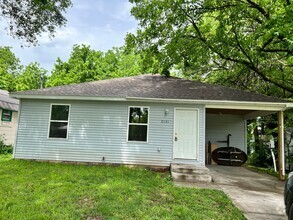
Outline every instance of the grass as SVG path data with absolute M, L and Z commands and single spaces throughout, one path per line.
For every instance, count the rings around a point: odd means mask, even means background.
M 264 168 L 251 165 L 246 165 L 247 168 L 254 171 L 261 173 L 265 173 L 275 177 L 279 177 L 279 176 L 278 172 L 275 172 L 273 168 Z
M 11 156 L 0 155 L 0 219 L 84 219 L 89 220 L 112 219 L 245 219 L 242 213 L 236 208 L 222 191 L 203 189 L 181 188 L 174 187 L 171 179 L 168 173 L 158 173 L 141 168 L 129 168 L 125 166 L 92 166 L 48 163 L 11 159 Z

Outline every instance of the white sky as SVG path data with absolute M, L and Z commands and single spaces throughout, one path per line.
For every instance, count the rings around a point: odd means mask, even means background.
M 122 46 L 127 32 L 133 33 L 136 31 L 137 23 L 134 18 L 130 15 L 131 4 L 126 0 L 72 0 L 73 4 L 73 7 L 69 9 L 65 15 L 68 21 L 66 26 L 59 29 L 51 41 L 46 34 L 39 39 L 39 45 L 34 47 L 27 47 L 21 48 L 21 40 L 11 38 L 4 29 L 6 20 L 0 20 L 0 46 L 10 46 L 15 54 L 20 60 L 22 65 L 26 65 L 31 62 L 39 62 L 42 67 L 49 71 L 51 71 L 58 56 L 65 62 L 69 57 L 74 44 L 85 44 L 90 45 L 92 49 L 99 50 L 105 52 L 113 47 Z

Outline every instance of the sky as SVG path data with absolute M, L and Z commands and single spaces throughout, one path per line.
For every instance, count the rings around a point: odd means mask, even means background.
M 68 60 L 74 44 L 83 44 L 90 45 L 92 49 L 99 50 L 105 52 L 113 47 L 123 46 L 126 33 L 135 33 L 137 27 L 137 23 L 130 13 L 132 5 L 126 0 L 72 0 L 73 6 L 69 9 L 65 15 L 67 22 L 66 26 L 58 29 L 53 39 L 49 39 L 47 34 L 42 35 L 39 39 L 39 45 L 34 47 L 21 47 L 22 41 L 15 39 L 8 35 L 5 29 L 5 20 L 0 20 L 0 46 L 10 46 L 15 55 L 20 59 L 22 65 L 26 65 L 32 62 L 37 62 L 41 64 L 39 65 L 49 71 L 53 69 L 55 62 L 58 56 L 64 61 Z

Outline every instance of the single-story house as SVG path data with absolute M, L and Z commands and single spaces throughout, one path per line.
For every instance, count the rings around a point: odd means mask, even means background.
M 55 160 L 60 161 L 97 162 L 159 166 L 170 166 L 170 164 L 189 164 L 199 167 L 205 167 L 206 145 L 209 141 L 220 146 L 227 146 L 217 141 L 225 141 L 228 134 L 231 134 L 230 145 L 239 148 L 246 153 L 246 124 L 245 120 L 263 115 L 279 112 L 280 132 L 280 140 L 283 140 L 283 111 L 293 107 L 292 103 L 272 97 L 265 96 L 250 92 L 237 90 L 174 77 L 167 77 L 159 75 L 141 75 L 137 76 L 113 79 L 47 88 L 43 89 L 12 93 L 11 96 L 20 100 L 20 113 L 16 144 L 13 157 L 20 159 Z M 280 147 L 282 155 L 284 147 Z
M 0 125 L 0 137 L 4 142 L 4 144 L 9 145 L 14 145 L 16 134 L 18 116 L 19 100 L 15 99 L 9 97 L 9 95 L 8 91 L 2 90 L 0 90 L 0 114 L 1 118 Z

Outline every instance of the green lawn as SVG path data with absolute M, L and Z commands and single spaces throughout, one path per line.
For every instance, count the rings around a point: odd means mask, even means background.
M 235 207 L 223 192 L 215 190 L 183 188 L 175 188 L 168 173 L 158 173 L 139 168 L 130 168 L 123 166 L 93 166 L 62 164 L 18 160 L 14 160 L 9 156 L 0 156 L 0 219 L 84 219 L 89 220 L 112 219 L 245 219 L 241 212 Z
M 278 172 L 276 172 L 272 169 L 274 168 L 264 168 L 251 165 L 246 165 L 246 168 L 254 171 L 260 173 L 265 173 L 278 178 L 279 176 Z

